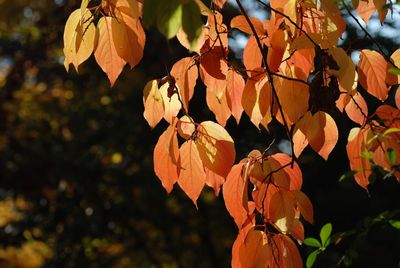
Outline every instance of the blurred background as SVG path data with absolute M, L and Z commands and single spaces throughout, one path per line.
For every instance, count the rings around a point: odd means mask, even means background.
M 168 68 L 186 53 L 176 40 L 166 40 L 154 29 L 147 30 L 147 41 L 144 58 L 134 70 L 127 68 L 112 89 L 92 57 L 79 67 L 79 74 L 65 71 L 63 64 L 63 29 L 69 14 L 81 5 L 79 0 L 0 0 L 0 267 L 230 267 L 231 247 L 237 232 L 236 227 L 224 207 L 222 196 L 216 197 L 211 189 L 205 189 L 200 197 L 198 210 L 178 187 L 168 196 L 152 169 L 152 152 L 159 136 L 167 125 L 162 122 L 152 131 L 143 118 L 142 89 L 147 80 L 164 77 Z M 393 222 L 399 222 L 400 186 L 392 177 L 383 181 L 378 174 L 368 194 L 354 183 L 353 178 L 338 179 L 349 170 L 345 155 L 345 145 L 349 129 L 354 125 L 343 115 L 334 112 L 334 117 L 341 131 L 339 143 L 327 162 L 307 148 L 300 159 L 304 177 L 303 191 L 310 197 L 315 209 L 315 225 L 305 224 L 306 236 L 317 236 L 321 226 L 328 222 L 333 223 L 333 233 L 344 233 L 342 240 L 336 246 L 330 246 L 317 260 L 316 267 L 400 267 L 400 231 Z M 231 118 L 227 127 L 236 142 L 238 161 L 254 148 L 265 149 L 272 138 L 267 131 L 258 131 L 244 115 L 238 128 Z M 196 120 L 213 119 L 213 115 L 205 108 L 205 90 L 199 80 L 190 111 Z M 393 19 L 385 26 L 387 31 L 373 31 L 374 36 L 391 52 L 399 47 L 398 36 L 390 35 L 390 30 L 399 31 L 398 23 Z M 349 30 L 341 42 L 345 49 L 351 45 L 352 50 L 374 46 L 349 22 Z M 246 37 L 234 31 L 229 43 L 234 49 L 229 57 L 239 59 Z M 244 1 L 253 16 L 264 18 L 268 14 L 252 1 Z M 223 11 L 227 19 L 239 13 L 233 4 L 228 4 Z M 286 143 L 278 137 L 274 151 L 279 150 Z M 305 259 L 312 249 L 302 246 L 301 251 Z M 279 126 L 271 126 L 279 134 Z

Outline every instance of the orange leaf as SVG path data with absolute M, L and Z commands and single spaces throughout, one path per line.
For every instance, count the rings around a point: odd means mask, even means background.
M 244 209 L 242 200 L 244 195 L 242 194 L 244 190 L 245 184 L 244 178 L 242 177 L 244 165 L 244 163 L 240 163 L 233 166 L 231 170 L 227 176 L 226 181 L 223 185 L 223 196 L 226 208 L 231 216 L 234 218 L 235 222 L 239 229 L 240 229 L 243 223 L 247 216 L 247 211 Z
M 355 170 L 358 171 L 354 176 L 357 183 L 366 190 L 368 191 L 367 187 L 369 183 L 368 179 L 371 173 L 371 169 L 370 165 L 369 160 L 361 156 L 361 152 L 366 151 L 365 136 L 368 131 L 368 129 L 353 128 L 350 132 L 348 138 L 348 143 L 346 146 L 347 154 L 350 162 L 350 166 L 351 170 Z
M 348 104 L 345 107 L 346 114 L 347 114 L 350 119 L 356 123 L 360 124 L 362 127 L 365 123 L 368 115 L 368 107 L 366 102 L 360 93 L 357 92 L 357 93 L 352 96 L 353 97 L 348 96 L 349 100 Z
M 397 109 L 389 105 L 382 105 L 377 108 L 377 109 L 375 113 L 383 122 L 386 127 L 389 127 L 400 128 L 400 110 Z
M 400 109 L 400 87 L 398 87 L 395 94 L 395 102 L 398 109 Z
M 99 38 L 97 47 L 94 54 L 97 62 L 108 77 L 112 87 L 117 79 L 126 63 L 126 60 L 118 52 L 118 47 L 126 44 L 125 28 L 123 24 L 118 22 L 118 20 L 112 17 L 101 17 L 97 25 L 99 33 Z
M 309 123 L 312 119 L 312 117 L 311 112 L 307 112 L 296 124 L 293 133 L 293 139 L 294 153 L 296 157 L 299 157 L 300 155 L 307 146 L 308 145 L 307 132 L 307 128 L 308 130 Z
M 308 127 L 307 134 L 307 138 L 309 143 L 313 150 L 326 160 L 327 160 L 329 155 L 335 146 L 338 140 L 338 130 L 335 122 L 329 114 L 320 111 L 313 115 Z
M 305 220 L 312 224 L 313 224 L 313 207 L 311 202 L 307 196 L 302 192 L 298 190 L 297 191 L 293 191 L 293 192 L 295 195 L 296 199 L 300 212 L 301 213 Z
M 179 176 L 178 183 L 182 190 L 184 191 L 197 207 L 197 200 L 204 186 L 206 178 L 206 174 L 203 165 L 197 146 L 193 140 L 189 140 L 183 143 L 179 151 Z
M 225 181 L 225 177 L 222 176 L 217 174 L 206 167 L 203 168 L 205 168 L 206 176 L 206 182 L 205 180 L 206 185 L 212 188 L 213 188 L 215 195 L 218 196 L 220 191 L 221 186 L 223 185 Z
M 284 168 L 273 174 L 275 181 L 278 176 L 282 176 L 281 174 L 283 173 L 288 177 L 289 181 L 288 187 L 283 187 L 289 190 L 300 190 L 302 185 L 302 174 L 300 169 L 297 163 L 293 161 L 293 167 L 290 166 L 292 159 L 289 155 L 282 153 L 276 153 L 269 158 L 269 160 L 273 159 L 274 160 L 279 164 L 272 168 L 272 170 L 276 170 L 280 168 L 285 167 Z
M 239 74 L 237 74 L 234 70 L 230 69 L 228 72 L 226 79 L 226 92 L 228 99 L 228 104 L 232 114 L 236 120 L 236 121 L 238 125 L 243 111 L 243 107 L 241 102 L 245 84 L 243 77 Z
M 308 48 L 304 49 L 300 49 L 295 51 L 293 55 L 289 60 L 288 62 L 292 65 L 296 66 L 298 68 L 303 71 L 303 73 L 304 77 L 308 77 L 310 73 L 314 68 L 314 64 L 315 50 L 312 48 Z
M 309 93 L 309 89 L 307 85 L 303 83 L 282 78 L 276 83 L 277 94 L 283 109 L 284 113 L 286 114 L 288 123 L 291 124 L 295 123 L 307 112 L 308 108 Z M 291 70 L 285 75 L 292 77 L 296 77 L 294 74 L 296 70 Z M 282 124 L 281 116 L 278 112 L 278 119 Z
M 262 61 L 262 55 L 257 44 L 256 40 L 254 36 L 251 36 L 248 40 L 243 52 L 243 62 L 247 70 L 253 70 L 258 68 L 261 67 Z
M 211 47 L 209 38 L 208 39 L 203 46 L 201 50 L 201 54 L 200 63 L 205 72 L 216 79 L 220 79 L 224 80 L 226 79 L 226 75 L 228 68 L 226 61 L 225 62 L 223 51 L 225 51 L 225 48 L 223 48 L 217 43 Z
M 238 16 L 237 16 L 232 19 L 230 24 L 231 28 L 235 28 L 250 35 L 254 35 L 244 15 L 240 15 Z M 258 19 L 253 17 L 249 17 L 250 20 L 255 29 L 256 33 L 256 34 L 260 36 L 264 34 L 264 30 L 262 22 Z
M 295 198 L 292 192 L 285 190 L 281 189 L 271 197 L 269 208 L 269 217 L 275 224 L 283 233 L 289 233 L 294 226 L 295 214 Z
M 178 143 L 177 136 L 175 130 L 175 119 L 174 123 L 168 127 L 160 137 L 154 149 L 153 157 L 154 163 L 154 169 L 157 176 L 161 181 L 163 186 L 169 194 L 172 190 L 174 185 L 178 178 L 178 169 L 177 164 L 179 153 Z
M 353 91 L 351 90 L 357 86 L 353 84 L 355 84 L 356 76 L 355 66 L 352 60 L 346 53 L 342 48 L 333 47 L 329 49 L 329 53 L 331 54 L 338 65 L 339 67 L 339 72 L 337 76 L 339 84 L 339 85 L 343 90 L 341 91 L 346 91 L 348 92 Z
M 299 268 L 303 268 L 303 261 L 301 257 L 297 247 L 294 243 L 288 236 L 280 234 L 275 235 L 271 238 L 273 239 L 272 244 L 276 245 L 273 253 L 276 257 L 274 262 L 278 263 L 277 267 Z
M 268 267 L 268 263 L 273 260 L 271 247 L 268 243 L 268 239 L 265 233 L 263 231 L 253 230 L 255 229 L 249 231 L 243 244 L 239 248 L 239 257 L 240 263 L 243 268 L 251 268 L 249 267 L 259 268 Z
M 374 0 L 365 0 L 367 1 L 360 0 L 362 1 L 358 1 L 358 5 L 356 6 L 356 10 L 359 15 L 365 23 L 367 25 L 369 20 L 373 14 L 376 9 L 374 4 L 373 1 Z
M 177 130 L 179 134 L 183 139 L 188 140 L 193 134 L 196 128 L 194 122 L 192 118 L 186 115 L 184 115 L 178 120 L 177 125 Z
M 386 0 L 373 0 L 375 6 L 379 16 L 381 24 L 384 21 L 388 11 L 388 6 L 386 4 Z
M 359 82 L 363 87 L 365 89 L 371 94 L 382 101 L 386 100 L 388 96 L 389 89 L 386 83 L 386 77 L 387 63 L 383 56 L 377 52 L 371 50 L 365 49 L 361 51 L 359 64 L 358 67 Z
M 219 94 L 208 88 L 207 87 L 206 99 L 207 105 L 211 111 L 215 114 L 217 122 L 222 126 L 224 127 L 225 126 L 227 121 L 230 117 L 231 115 L 231 111 L 229 107 L 228 100 L 224 89 L 220 94 Z
M 154 128 L 162 118 L 164 114 L 164 105 L 162 97 L 159 91 L 158 86 L 157 80 L 152 80 L 147 83 L 144 89 L 144 95 L 143 99 L 144 105 L 144 112 L 143 114 L 146 120 L 149 124 L 151 128 Z
M 198 133 L 197 140 L 197 144 L 202 162 L 203 162 L 204 166 L 219 175 L 225 177 L 230 171 L 235 159 L 235 150 L 234 143 L 232 139 L 226 130 L 221 126 L 214 122 L 210 121 L 207 121 L 200 123 L 197 129 Z
M 268 52 L 267 59 L 267 63 L 269 67 L 272 72 L 276 72 L 281 64 L 283 56 L 287 46 L 287 43 L 285 39 L 285 32 L 281 30 L 277 30 L 272 34 L 270 44 L 271 42 L 271 45 Z
M 185 111 L 188 112 L 188 108 L 189 102 L 193 95 L 196 83 L 198 76 L 198 71 L 193 59 L 189 57 L 186 57 L 176 62 L 172 68 L 171 74 L 175 79 L 180 92 L 180 94 Z
M 272 92 L 270 84 L 266 76 L 259 81 L 255 81 L 251 79 L 247 79 L 244 89 L 242 97 L 242 105 L 246 113 L 250 118 L 251 122 L 257 127 L 259 127 L 259 125 L 264 118 L 266 116 L 270 109 L 272 97 Z

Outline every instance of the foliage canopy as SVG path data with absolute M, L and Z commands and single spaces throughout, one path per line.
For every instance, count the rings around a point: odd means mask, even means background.
M 154 170 L 167 192 L 171 192 L 176 182 L 197 207 L 197 200 L 204 186 L 212 187 L 218 196 L 221 188 L 226 207 L 240 231 L 232 249 L 232 267 L 302 267 L 302 260 L 295 242 L 301 244 L 304 239 L 304 230 L 302 219 L 313 224 L 313 205 L 302 191 L 302 173 L 296 161 L 307 145 L 326 161 L 339 140 L 338 114 L 344 114 L 357 125 L 349 133 L 346 148 L 351 170 L 357 183 L 367 191 L 371 174 L 378 169 L 388 177 L 394 177 L 400 181 L 400 93 L 399 85 L 400 49 L 387 54 L 371 36 L 354 14 L 347 1 L 322 0 L 318 1 L 257 1 L 267 9 L 269 17 L 263 21 L 248 15 L 240 0 L 236 0 L 241 14 L 227 21 L 223 16 L 224 0 L 213 0 L 209 8 L 201 0 L 145 1 L 111 0 L 95 1 L 83 0 L 80 8 L 72 12 L 66 23 L 64 34 L 65 67 L 68 71 L 71 62 L 76 69 L 93 53 L 97 63 L 106 74 L 113 85 L 127 63 L 133 69 L 141 60 L 146 41 L 143 25 L 148 28 L 154 25 L 168 39 L 176 37 L 182 46 L 190 51 L 190 55 L 177 61 L 165 77 L 148 82 L 144 89 L 144 116 L 150 126 L 155 127 L 163 118 L 169 125 L 159 138 L 154 150 Z M 277 135 L 271 125 L 278 124 L 290 143 L 290 153 L 269 153 L 267 143 L 264 151 L 254 150 L 237 163 L 234 140 L 224 128 L 232 115 L 238 124 L 244 111 L 256 128 L 268 130 L 271 136 Z M 346 30 L 345 16 L 349 16 L 376 46 L 377 50 L 362 48 L 357 65 L 345 50 L 337 45 Z M 197 122 L 190 115 L 190 103 L 200 79 L 206 87 L 206 105 L 215 115 L 216 122 L 208 121 Z M 366 25 L 375 10 L 383 24 L 387 14 L 393 7 L 384 1 L 352 1 L 355 11 Z M 228 39 L 234 30 L 249 36 L 244 49 L 242 62 L 238 63 L 231 59 Z M 374 107 L 367 104 L 366 97 L 375 99 L 379 104 Z

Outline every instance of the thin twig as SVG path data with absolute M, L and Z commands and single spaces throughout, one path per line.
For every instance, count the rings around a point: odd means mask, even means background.
M 383 49 L 380 45 L 369 33 L 361 24 L 358 20 L 351 12 L 349 8 L 343 0 L 342 1 L 342 3 L 347 12 L 357 24 L 360 28 L 365 34 L 377 47 L 380 52 L 384 57 L 388 63 L 392 65 L 393 67 L 398 68 L 391 60 L 389 56 L 385 53 Z
M 241 12 L 244 16 L 256 40 L 257 44 L 258 47 L 262 55 L 262 58 L 263 64 L 267 73 L 269 81 L 270 82 L 273 95 L 276 99 L 276 100 L 280 114 L 281 114 L 284 126 L 287 136 L 291 142 L 292 152 L 292 159 L 291 163 L 293 166 L 294 160 L 294 148 L 293 141 L 290 135 L 290 129 L 285 117 L 281 103 L 278 97 L 277 92 L 275 86 L 273 82 L 273 72 L 271 72 L 267 63 L 267 56 L 265 51 L 264 50 L 259 37 L 258 36 L 253 24 L 252 23 L 247 13 L 243 7 L 240 1 L 241 0 L 235 0 L 238 5 Z

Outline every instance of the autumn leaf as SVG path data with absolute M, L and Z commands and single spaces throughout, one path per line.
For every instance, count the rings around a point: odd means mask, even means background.
M 178 86 L 181 98 L 185 111 L 188 112 L 189 102 L 193 95 L 196 83 L 198 76 L 198 71 L 193 59 L 188 57 L 182 59 L 175 63 L 171 70 L 171 74 L 175 79 Z
M 361 51 L 359 64 L 358 65 L 358 69 L 359 81 L 363 88 L 367 90 L 371 94 L 377 98 L 382 101 L 386 100 L 389 90 L 388 86 L 386 85 L 387 63 L 383 56 L 377 52 L 371 50 L 365 49 Z
M 221 126 L 211 121 L 207 121 L 200 123 L 197 129 L 198 133 L 197 140 L 197 144 L 200 156 L 204 166 L 219 175 L 225 177 L 227 176 L 235 160 L 235 150 L 234 143 L 232 139 L 226 130 Z
M 144 95 L 143 100 L 145 109 L 143 114 L 145 118 L 149 124 L 151 128 L 154 128 L 162 118 L 164 114 L 164 104 L 162 96 L 159 91 L 158 86 L 157 80 L 152 80 L 147 83 L 144 89 Z
M 309 143 L 313 150 L 317 152 L 320 156 L 327 160 L 329 155 L 335 146 L 338 140 L 338 130 L 335 122 L 332 117 L 328 114 L 320 111 L 313 115 L 309 124 L 307 131 L 307 138 Z
M 253 31 L 252 31 L 250 26 L 246 19 L 244 15 L 241 15 L 237 16 L 232 19 L 230 24 L 231 28 L 235 28 L 241 31 L 250 35 L 253 35 Z M 264 30 L 262 22 L 258 19 L 253 17 L 249 17 L 250 20 L 256 32 L 256 34 L 260 36 L 264 34 Z
M 234 218 L 235 222 L 239 229 L 240 229 L 243 223 L 247 216 L 247 212 L 242 205 L 243 193 L 245 185 L 245 181 L 243 177 L 242 178 L 243 173 L 244 163 L 241 163 L 234 165 L 229 173 L 226 178 L 226 181 L 223 185 L 223 196 L 226 208 L 231 216 Z
M 261 231 L 254 230 L 249 231 L 243 244 L 239 248 L 239 254 L 240 264 L 244 267 L 251 267 L 258 268 L 267 267 L 268 262 L 272 260 L 272 251 L 265 233 Z
M 78 9 L 71 13 L 66 23 L 64 31 L 64 49 L 63 49 L 65 57 L 64 66 L 68 72 L 70 63 L 74 65 L 75 69 L 78 70 L 79 65 L 88 59 L 92 53 L 96 45 L 96 29 L 91 18 L 91 13 L 87 8 Z
M 160 137 L 154 149 L 153 157 L 154 163 L 154 170 L 157 176 L 161 181 L 163 186 L 169 194 L 171 192 L 175 183 L 178 179 L 178 162 L 179 152 L 177 136 L 175 130 L 176 119 L 174 120 L 172 125 L 169 126 Z
M 97 26 L 99 33 L 99 38 L 97 47 L 94 54 L 97 62 L 102 69 L 107 75 L 109 79 L 112 87 L 120 74 L 127 61 L 118 53 L 119 49 L 120 43 L 126 44 L 127 40 L 125 34 L 125 26 L 116 19 L 112 17 L 102 17 L 98 22 Z
M 178 96 L 179 92 L 175 93 L 171 96 L 169 96 L 168 91 L 169 86 L 170 86 L 169 82 L 168 82 L 164 84 L 159 88 L 160 95 L 161 94 L 164 105 L 164 118 L 167 122 L 171 123 L 173 119 L 173 118 L 177 116 L 182 107 L 181 103 Z
M 370 184 L 368 179 L 371 173 L 371 169 L 369 159 L 362 157 L 362 152 L 365 152 L 367 148 L 365 144 L 365 136 L 369 129 L 352 128 L 350 132 L 348 138 L 348 142 L 346 146 L 347 153 L 350 163 L 350 169 L 356 171 L 356 173 L 354 176 L 357 183 L 366 190 L 368 191 L 367 186 Z
M 184 191 L 197 207 L 197 200 L 204 186 L 206 178 L 206 174 L 204 168 L 196 143 L 192 140 L 188 140 L 183 144 L 179 150 L 179 178 L 178 183 L 182 190 Z
M 244 89 L 245 84 L 244 80 L 241 75 L 237 74 L 234 70 L 230 69 L 226 77 L 226 91 L 228 103 L 228 105 L 231 111 L 231 113 L 236 120 L 236 121 L 238 125 L 244 109 L 242 106 L 242 97 Z
M 285 190 L 281 189 L 275 193 L 271 198 L 269 208 L 269 217 L 275 224 L 283 233 L 289 233 L 294 226 L 295 214 L 295 208 L 296 202 L 295 197 L 292 192 Z
M 313 207 L 311 202 L 307 196 L 302 192 L 298 190 L 292 192 L 294 193 L 301 215 L 305 218 L 304 219 L 307 221 L 312 224 L 313 224 L 314 215 L 313 214 Z

